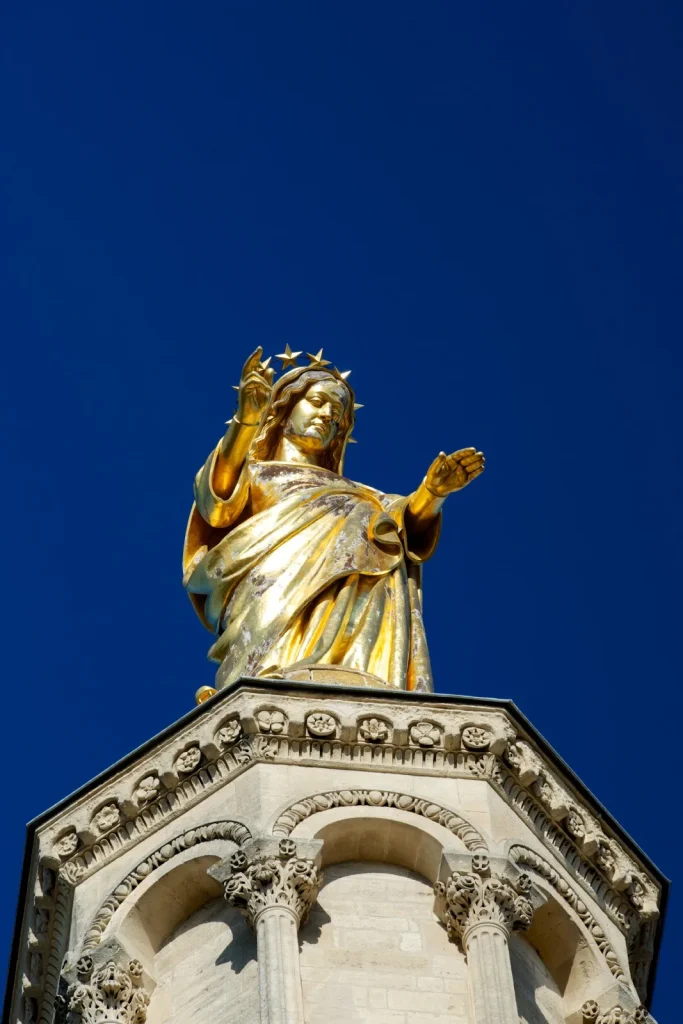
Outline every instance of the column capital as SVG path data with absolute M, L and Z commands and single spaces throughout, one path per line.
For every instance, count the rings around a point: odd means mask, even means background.
M 142 1024 L 146 1021 L 149 996 L 142 986 L 143 967 L 137 960 L 130 960 L 126 966 L 118 965 L 115 960 L 110 960 L 94 971 L 90 956 L 81 958 L 76 967 L 77 973 L 88 980 L 70 986 L 67 998 L 67 1010 L 84 1024 Z
M 322 881 L 320 866 L 321 840 L 298 840 L 290 838 L 256 837 L 229 857 L 229 875 L 223 879 L 225 899 L 243 912 L 253 927 L 263 912 L 274 907 L 287 909 L 292 913 L 298 926 L 304 922 L 317 898 Z
M 582 1005 L 582 1015 L 584 1024 L 642 1024 L 651 1019 L 645 1006 L 641 1005 L 629 1010 L 618 1004 L 601 1012 L 597 1001 L 591 999 Z
M 443 880 L 437 882 L 435 888 L 437 913 L 445 925 L 451 939 L 458 939 L 466 949 L 468 936 L 474 928 L 480 925 L 487 925 L 502 929 L 507 939 L 514 929 L 523 930 L 529 927 L 533 918 L 534 907 L 531 897 L 534 888 L 528 875 L 516 872 L 492 870 L 490 859 L 485 854 L 476 854 L 469 863 L 453 871 Z

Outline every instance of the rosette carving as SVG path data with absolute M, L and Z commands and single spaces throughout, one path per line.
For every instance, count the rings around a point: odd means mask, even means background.
M 297 856 L 296 842 L 289 839 L 281 839 L 276 851 L 258 852 L 250 858 L 243 850 L 235 851 L 230 860 L 231 874 L 224 884 L 225 899 L 241 910 L 253 927 L 262 912 L 272 907 L 285 907 L 292 911 L 300 925 L 304 921 L 315 901 L 322 882 L 322 874 L 313 859 Z

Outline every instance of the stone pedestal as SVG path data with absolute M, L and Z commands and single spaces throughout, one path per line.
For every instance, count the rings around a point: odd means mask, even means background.
M 646 1022 L 666 881 L 509 702 L 417 694 L 305 680 L 243 680 L 206 701 L 152 742 L 31 824 L 6 1006 L 10 1024 L 60 1024 L 68 1012 L 72 1024 L 346 1024 L 544 1024 Z

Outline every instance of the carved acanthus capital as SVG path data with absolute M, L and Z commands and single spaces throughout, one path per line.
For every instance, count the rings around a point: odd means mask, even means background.
M 651 1019 L 646 1008 L 642 1005 L 632 1010 L 625 1009 L 619 1004 L 601 1012 L 596 1000 L 589 1000 L 582 1006 L 582 1012 L 584 1024 L 643 1024 Z
M 323 878 L 316 859 L 322 843 L 309 841 L 299 842 L 285 838 L 278 840 L 255 840 L 233 853 L 229 860 L 230 874 L 224 882 L 224 891 L 227 901 L 241 910 L 254 927 L 259 916 L 270 907 L 286 907 L 293 913 L 299 924 L 303 923 L 316 900 Z
M 477 925 L 486 923 L 498 926 L 509 936 L 513 929 L 524 930 L 531 925 L 534 908 L 529 896 L 533 884 L 527 875 L 518 874 L 514 880 L 502 874 L 491 871 L 488 857 L 479 853 L 472 858 L 471 869 L 455 871 L 444 881 L 437 882 L 435 890 L 440 907 L 440 914 L 451 939 L 459 939 L 466 948 L 468 933 Z
M 126 967 L 119 966 L 113 959 L 91 974 L 89 982 L 72 985 L 68 992 L 68 1008 L 71 1019 L 79 1021 L 83 1024 L 144 1024 L 146 1019 L 149 996 L 141 986 L 143 971 L 142 965 L 137 960 L 131 960 Z M 82 974 L 89 974 L 93 963 L 88 957 L 79 962 L 77 969 Z M 89 964 L 83 963 L 87 959 Z

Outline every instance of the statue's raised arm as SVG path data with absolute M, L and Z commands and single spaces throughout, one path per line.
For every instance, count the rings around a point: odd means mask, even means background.
M 247 360 L 244 365 L 238 390 L 238 406 L 219 447 L 214 471 L 213 488 L 217 495 L 226 498 L 230 496 L 238 479 L 250 447 L 261 425 L 270 400 L 274 370 L 261 362 L 262 348 L 259 347 Z
M 320 352 L 309 356 L 310 365 L 299 367 L 288 345 L 281 358 L 287 370 L 274 385 L 272 371 L 259 348 L 245 363 L 239 388 L 237 410 L 226 432 L 198 474 L 184 551 L 185 586 L 202 621 L 217 637 L 208 655 L 219 664 L 215 683 L 219 689 L 242 676 L 271 676 L 427 691 L 434 689 L 421 612 L 421 564 L 434 552 L 440 527 L 441 507 L 447 495 L 464 487 L 484 471 L 484 456 L 471 447 L 435 459 L 418 489 L 408 497 L 383 493 L 343 476 L 345 448 L 350 441 L 357 405 L 346 374 L 333 369 Z

